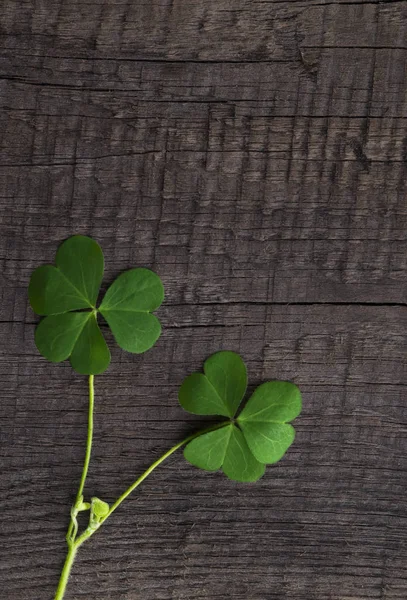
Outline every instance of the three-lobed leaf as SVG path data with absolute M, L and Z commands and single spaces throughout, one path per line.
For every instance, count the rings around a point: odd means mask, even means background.
M 36 313 L 45 317 L 36 328 L 35 340 L 40 353 L 50 361 L 57 362 L 70 358 L 72 367 L 81 374 L 99 374 L 106 370 L 110 362 L 110 353 L 98 324 L 97 317 L 99 312 L 105 318 L 119 346 L 130 352 L 141 353 L 152 347 L 162 331 L 158 319 L 150 313 L 161 305 L 164 297 L 164 290 L 160 279 L 156 274 L 144 268 L 132 269 L 119 275 L 107 291 L 100 308 L 96 308 L 104 267 L 103 253 L 97 242 L 86 236 L 76 235 L 62 243 L 56 254 L 56 266 L 47 265 L 37 268 L 32 275 L 29 286 L 29 297 L 32 308 Z
M 266 382 L 256 389 L 237 418 L 235 416 L 245 392 L 247 383 L 246 367 L 238 354 L 227 351 L 215 353 L 204 362 L 204 374 L 194 373 L 185 379 L 179 390 L 179 400 L 184 409 L 199 415 L 221 415 L 229 418 L 221 428 L 201 435 L 189 442 L 184 451 L 185 458 L 192 464 L 203 469 L 213 471 L 220 469 L 230 478 L 237 481 L 257 481 L 264 473 L 266 464 L 272 464 L 281 459 L 294 440 L 295 433 L 294 428 L 287 423 L 298 416 L 301 410 L 301 395 L 298 387 L 289 382 L 277 381 Z

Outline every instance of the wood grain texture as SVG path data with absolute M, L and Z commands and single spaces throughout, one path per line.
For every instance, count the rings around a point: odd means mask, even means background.
M 96 381 L 96 436 L 87 493 L 112 501 L 157 456 L 203 422 L 182 412 L 176 401 L 180 381 L 216 349 L 238 350 L 248 363 L 251 386 L 272 378 L 293 380 L 303 389 L 304 405 L 295 446 L 257 485 L 234 485 L 219 474 L 203 473 L 187 465 L 180 454 L 170 458 L 81 550 L 66 600 L 289 600 L 406 600 L 406 476 L 407 174 L 407 3 L 403 1 L 343 0 L 193 0 L 114 1 L 4 0 L 0 20 L 0 289 L 0 382 L 2 409 L 0 416 L 0 543 L 2 596 L 8 600 L 50 600 L 65 555 L 64 536 L 84 454 L 87 384 L 65 364 L 52 365 L 40 357 L 32 340 L 36 320 L 27 303 L 27 283 L 34 267 L 53 260 L 57 243 L 76 232 L 94 236 L 104 248 L 106 263 L 105 286 L 122 270 L 139 264 L 156 270 L 164 281 L 167 300 L 159 312 L 164 331 L 157 346 L 142 357 L 127 355 L 112 345 L 112 366 Z

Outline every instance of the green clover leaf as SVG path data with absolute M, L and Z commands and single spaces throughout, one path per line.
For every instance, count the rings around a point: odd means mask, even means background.
M 163 286 L 158 276 L 150 270 L 142 268 L 136 268 L 123 273 L 116 279 L 107 291 L 99 310 L 109 325 L 119 346 L 128 352 L 137 353 L 143 353 L 153 345 L 160 335 L 161 331 L 160 321 L 150 312 L 160 307 L 164 297 Z
M 238 354 L 229 351 L 217 352 L 204 362 L 204 374 L 194 373 L 185 379 L 179 391 L 179 400 L 184 409 L 194 414 L 201 415 L 219 415 L 229 417 L 234 416 L 246 391 L 247 383 L 247 372 L 245 364 Z
M 246 390 L 247 381 L 246 368 L 239 354 L 227 351 L 215 353 L 204 362 L 204 373 L 194 373 L 184 380 L 179 391 L 179 400 L 182 407 L 190 413 L 202 415 L 222 415 L 230 418 L 220 428 L 198 436 L 187 445 L 184 451 L 185 458 L 193 465 L 206 470 L 215 471 L 221 468 L 230 479 L 243 482 L 256 481 L 264 474 L 266 464 L 271 464 L 280 460 L 294 440 L 294 428 L 287 423 L 296 418 L 301 410 L 301 395 L 298 387 L 289 382 L 277 381 L 266 382 L 256 389 L 239 415 L 235 417 Z
M 215 471 L 221 468 L 226 476 L 233 480 L 244 482 L 253 482 L 258 480 L 264 473 L 265 469 L 265 465 L 255 459 L 249 448 L 241 431 L 234 424 L 230 423 L 225 426 L 214 431 L 200 435 L 189 443 L 184 450 L 184 456 L 188 462 L 199 468 L 210 471 Z
M 238 417 L 237 422 L 240 427 L 253 454 L 259 461 L 269 464 L 275 463 L 281 459 L 293 442 L 295 437 L 295 430 L 288 422 L 293 420 L 301 413 L 301 396 L 299 388 L 292 383 L 281 381 L 273 381 L 264 383 L 257 388 Z
M 104 260 L 101 248 L 94 240 L 86 236 L 76 235 L 62 243 L 56 254 L 55 266 L 47 265 L 37 268 L 32 275 L 28 291 L 31 306 L 36 313 L 45 317 L 36 328 L 35 341 L 38 349 L 43 356 L 53 362 L 60 362 L 69 358 L 73 368 L 81 374 L 92 375 L 104 372 L 110 364 L 110 353 L 96 319 L 100 313 L 107 322 L 118 345 L 125 350 L 134 353 L 142 353 L 152 347 L 160 335 L 161 327 L 158 319 L 150 313 L 160 306 L 165 295 L 160 278 L 153 272 L 143 268 L 132 269 L 119 275 L 107 291 L 100 307 L 96 308 L 104 267 Z

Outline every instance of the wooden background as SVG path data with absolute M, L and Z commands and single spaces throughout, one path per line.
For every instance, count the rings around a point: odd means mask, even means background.
M 2 233 L 0 240 L 1 538 L 1 596 L 8 600 L 51 600 L 65 555 L 64 534 L 83 462 L 88 384 L 65 363 L 52 366 L 37 353 L 32 336 L 37 319 L 27 304 L 27 286 L 32 269 L 53 259 L 58 243 L 75 233 L 90 234 L 102 245 L 107 261 L 106 285 L 123 269 L 142 265 L 156 270 L 165 283 L 166 303 L 159 312 L 164 332 L 155 348 L 139 358 L 114 347 L 112 365 L 96 382 L 96 436 L 87 492 L 111 501 L 154 459 L 202 422 L 179 408 L 176 391 L 185 375 L 199 368 L 206 356 L 219 349 L 238 350 L 247 362 L 252 386 L 271 378 L 294 380 L 303 390 L 304 411 L 297 423 L 297 441 L 286 457 L 256 485 L 240 485 L 190 467 L 178 453 L 159 469 L 82 550 L 74 569 L 67 600 L 394 600 L 407 598 L 406 369 L 407 2 L 400 0 L 3 0 L 0 19 L 0 202 Z

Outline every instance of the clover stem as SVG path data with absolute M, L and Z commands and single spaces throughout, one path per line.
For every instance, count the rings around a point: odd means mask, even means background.
M 189 436 L 182 441 L 178 443 L 166 452 L 158 459 L 131 485 L 114 503 L 110 508 L 105 518 L 103 518 L 102 523 L 109 517 L 130 494 L 164 461 L 176 451 L 191 440 L 205 433 L 219 429 L 229 424 L 229 420 L 221 423 L 217 423 L 216 425 L 200 431 Z
M 74 543 L 68 544 L 68 551 L 64 565 L 61 574 L 58 586 L 55 597 L 55 600 L 62 600 L 64 596 L 66 589 L 71 570 L 77 551 L 77 547 Z
M 81 502 L 88 471 L 91 455 L 93 435 L 93 424 L 94 402 L 94 375 L 90 375 L 88 384 L 89 390 L 88 420 L 88 426 L 86 448 L 85 458 L 80 482 L 77 494 L 76 496 L 75 507 Z M 72 533 L 76 527 L 74 518 L 71 515 L 71 519 L 67 534 L 67 540 L 71 539 Z
M 184 445 L 200 435 L 219 429 L 229 424 L 230 420 L 227 420 L 192 434 L 171 448 L 152 464 L 112 505 L 107 514 L 100 522 L 100 527 L 120 505 L 154 470 L 170 456 Z M 77 539 L 75 543 L 78 547 L 96 532 L 97 528 L 93 531 L 87 530 L 80 536 Z
M 76 498 L 77 502 L 78 502 L 83 494 L 85 484 L 90 461 L 91 455 L 92 444 L 93 434 L 93 424 L 94 402 L 94 375 L 89 375 L 89 397 L 88 420 L 88 426 L 87 439 L 85 459 L 80 483 Z
M 66 538 L 68 546 L 68 550 L 64 565 L 61 574 L 55 597 L 55 600 L 62 600 L 64 596 L 70 573 L 79 545 L 75 540 L 77 534 L 78 526 L 76 516 L 80 509 L 79 505 L 83 503 L 83 493 L 89 466 L 91 454 L 93 435 L 94 392 L 94 375 L 89 375 L 89 397 L 88 420 L 88 426 L 86 447 L 85 458 L 80 482 L 74 505 L 71 510 L 71 516 Z
M 67 535 L 68 551 L 64 566 L 61 575 L 55 598 L 55 600 L 62 600 L 64 596 L 70 573 L 78 548 L 97 531 L 100 527 L 130 494 L 162 463 L 175 452 L 183 446 L 195 438 L 201 435 L 221 428 L 229 424 L 230 420 L 227 420 L 190 435 L 164 453 L 161 457 L 151 464 L 149 468 L 114 502 L 106 516 L 100 520 L 100 522 L 96 528 L 88 527 L 80 536 L 76 538 L 77 526 L 75 509 L 71 514 L 71 521 Z M 93 380 L 93 376 L 89 377 L 89 419 L 87 447 L 85 461 L 81 480 L 74 509 L 82 502 L 82 495 L 84 487 L 90 459 L 92 441 L 93 425 L 93 403 L 94 399 Z M 75 535 L 71 535 L 74 529 Z

